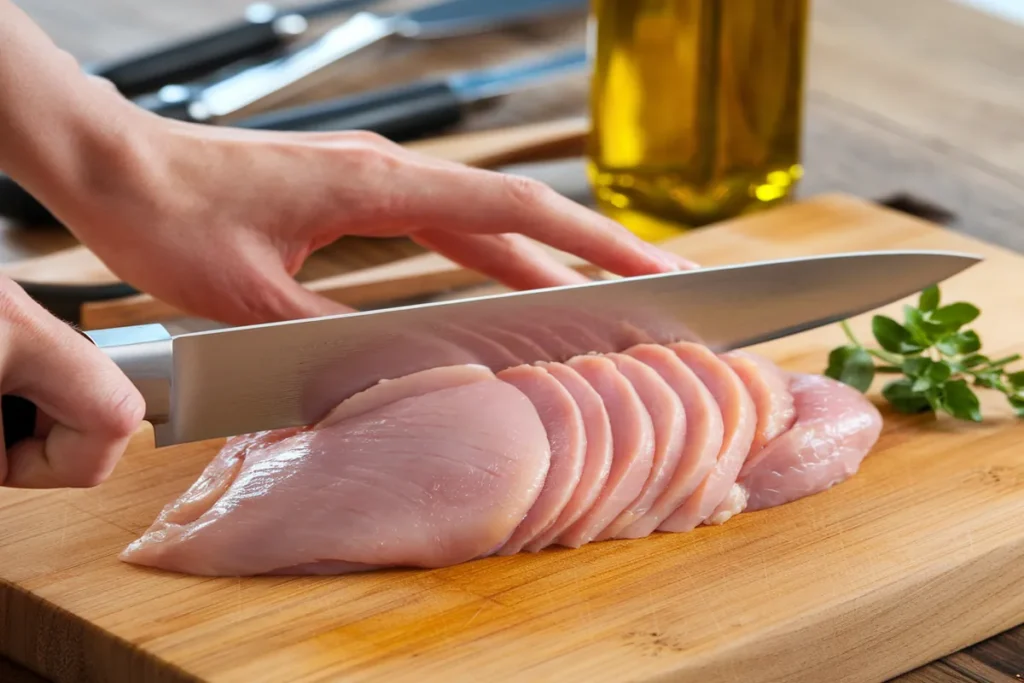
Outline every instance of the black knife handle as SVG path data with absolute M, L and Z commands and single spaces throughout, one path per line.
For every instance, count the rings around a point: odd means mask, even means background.
M 7 175 L 0 174 L 0 215 L 18 224 L 29 226 L 57 226 L 61 224 L 49 210 Z
M 193 80 L 244 59 L 260 56 L 281 48 L 306 29 L 305 20 L 300 15 L 277 11 L 268 5 L 249 12 L 250 17 L 245 20 L 199 36 L 145 53 L 87 67 L 86 71 L 110 80 L 124 96 L 133 97 L 156 90 L 165 85 Z
M 15 395 L 3 395 L 0 399 L 0 412 L 2 412 L 2 421 L 5 450 L 8 450 L 21 441 L 34 435 L 38 411 L 36 406 L 31 401 Z
M 392 89 L 371 92 L 334 100 L 269 112 L 245 119 L 231 125 L 242 128 L 302 131 L 363 130 L 375 132 L 396 142 L 402 142 L 434 134 L 459 122 L 463 116 L 463 105 L 455 92 L 444 80 L 418 82 Z

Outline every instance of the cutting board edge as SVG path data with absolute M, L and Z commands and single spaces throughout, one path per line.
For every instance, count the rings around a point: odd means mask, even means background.
M 123 679 L 127 671 L 127 680 L 144 680 L 148 683 L 194 683 L 201 680 L 176 664 L 134 644 L 113 632 L 105 630 L 57 604 L 8 581 L 0 580 L 0 623 L 11 624 L 20 615 L 19 625 L 25 634 L 37 634 L 34 645 L 27 641 L 25 648 L 9 647 L 7 638 L 0 638 L 0 654 L 38 675 L 56 683 L 80 683 L 84 681 L 102 681 L 111 683 Z M 74 642 L 73 656 L 68 657 L 67 642 Z M 86 662 L 96 663 L 99 658 L 101 666 L 85 666 Z M 47 634 L 47 638 L 38 638 L 43 633 Z

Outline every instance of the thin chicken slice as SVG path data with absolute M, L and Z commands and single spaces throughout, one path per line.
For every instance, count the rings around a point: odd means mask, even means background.
M 611 471 L 613 459 L 612 430 L 607 411 L 600 395 L 577 371 L 561 363 L 539 363 L 539 367 L 543 368 L 566 388 L 578 406 L 583 420 L 586 448 L 583 469 L 578 483 L 568 502 L 553 524 L 524 547 L 528 552 L 537 552 L 553 544 L 560 535 L 592 507 L 603 489 Z
M 686 428 L 684 407 L 679 396 L 656 371 L 633 357 L 622 354 L 608 354 L 608 358 L 633 386 L 651 418 L 654 432 L 654 448 L 651 471 L 639 496 L 594 539 L 598 541 L 614 538 L 624 529 L 645 515 L 668 486 L 681 458 Z
M 634 388 L 611 360 L 601 356 L 587 355 L 570 359 L 565 364 L 580 373 L 601 397 L 607 411 L 612 433 L 613 460 L 608 479 L 596 501 L 586 513 L 558 537 L 557 541 L 560 545 L 577 548 L 591 541 L 635 500 L 640 493 L 651 471 L 654 451 L 654 432 L 651 418 Z
M 688 531 L 705 521 L 718 524 L 742 510 L 744 501 L 737 497 L 740 489 L 732 490 L 752 444 L 757 418 L 754 403 L 738 375 L 723 361 L 705 346 L 687 342 L 682 342 L 668 346 L 690 368 L 707 387 L 716 400 L 723 418 L 724 438 L 715 466 L 686 502 L 659 525 L 659 530 L 675 532 Z M 718 507 L 727 499 L 730 505 L 724 510 Z
M 576 489 L 583 471 L 586 454 L 586 437 L 582 413 L 569 391 L 542 367 L 522 365 L 498 372 L 498 378 L 513 385 L 529 398 L 537 410 L 548 437 L 551 455 L 551 464 L 540 495 L 524 519 L 499 551 L 497 555 L 510 555 L 518 553 L 526 544 L 551 527 L 565 508 Z
M 788 378 L 778 366 L 761 356 L 741 350 L 720 354 L 720 358 L 728 364 L 744 383 L 755 404 L 757 416 L 757 421 L 754 438 L 743 468 L 748 468 L 764 446 L 790 428 L 796 419 L 793 396 L 790 391 Z
M 664 519 L 676 511 L 693 493 L 714 468 L 723 443 L 724 429 L 721 411 L 713 395 L 698 377 L 674 352 L 661 345 L 645 344 L 626 349 L 625 354 L 637 359 L 657 372 L 680 398 L 686 414 L 685 439 L 680 459 L 665 489 L 645 515 L 618 534 L 619 538 L 641 538 L 655 531 Z

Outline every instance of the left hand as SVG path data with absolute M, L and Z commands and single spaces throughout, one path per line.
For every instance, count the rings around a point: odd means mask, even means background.
M 693 266 L 689 262 L 647 244 L 616 223 L 560 195 L 539 182 L 419 155 L 367 132 L 301 133 L 243 130 L 170 121 L 139 110 L 126 117 L 126 148 L 97 164 L 107 164 L 91 191 L 61 204 L 61 219 L 120 277 L 140 289 L 193 314 L 232 324 L 247 324 L 336 313 L 352 310 L 305 289 L 292 278 L 310 253 L 345 235 L 388 237 L 404 235 L 510 287 L 524 289 L 582 282 L 585 277 L 550 258 L 526 237 L 576 255 L 618 275 L 633 276 Z

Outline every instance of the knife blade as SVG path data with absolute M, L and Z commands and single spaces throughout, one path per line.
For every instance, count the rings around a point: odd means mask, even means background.
M 143 325 L 84 332 L 113 359 L 143 394 L 158 446 L 313 423 L 344 399 L 383 380 L 442 365 L 476 362 L 497 370 L 522 363 L 565 359 L 577 354 L 620 351 L 635 344 L 694 340 L 720 353 L 827 325 L 891 303 L 950 277 L 979 262 L 981 257 L 956 252 L 903 250 L 839 254 L 768 261 L 606 281 L 310 319 L 172 335 L 161 325 Z M 3 409 L 5 441 L 9 444 L 32 433 L 35 413 L 24 399 L 5 395 Z
M 504 0 L 449 0 L 405 13 L 379 14 L 368 11 L 359 12 L 309 45 L 287 56 L 247 69 L 205 86 L 165 85 L 154 97 L 138 100 L 139 105 L 163 116 L 196 122 L 215 123 L 256 103 L 269 105 L 289 96 L 290 88 L 301 82 L 306 82 L 343 58 L 392 36 L 419 39 L 428 39 L 459 36 L 544 17 L 585 10 L 589 0 L 519 0 L 515 3 Z
M 435 134 L 461 121 L 469 108 L 527 87 L 539 85 L 569 73 L 580 71 L 589 64 L 585 49 L 572 49 L 540 59 L 521 60 L 491 68 L 459 72 L 442 78 L 426 79 L 397 87 L 377 90 L 352 96 L 259 114 L 231 124 L 235 127 L 258 129 L 307 131 L 351 130 L 356 129 L 375 132 L 396 142 L 403 142 Z

